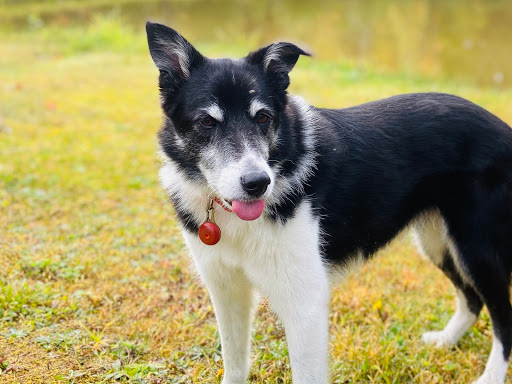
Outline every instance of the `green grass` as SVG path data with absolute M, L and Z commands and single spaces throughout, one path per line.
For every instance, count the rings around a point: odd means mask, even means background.
M 0 46 L 0 288 L 0 382 L 5 383 L 93 383 L 103 382 L 164 383 L 220 382 L 221 352 L 212 306 L 189 261 L 173 213 L 157 181 L 156 131 L 161 121 L 156 82 L 157 72 L 145 48 L 143 28 L 138 31 L 127 30 L 114 15 L 98 18 L 86 27 L 36 29 L 2 35 Z M 419 258 L 407 235 L 402 235 L 361 271 L 334 288 L 331 303 L 331 362 L 333 383 L 422 383 L 469 382 L 481 373 L 491 347 L 491 325 L 486 311 L 456 348 L 445 350 L 423 345 L 419 340 L 423 331 L 442 328 L 453 311 L 453 289 L 440 272 Z M 405 73 L 395 73 L 352 62 L 323 62 L 302 58 L 292 74 L 291 92 L 302 95 L 311 103 L 325 107 L 347 106 L 400 93 L 419 91 L 440 91 L 458 94 L 485 107 L 512 124 L 512 91 L 479 88 Z M 263 302 L 259 307 L 254 329 L 253 356 L 250 381 L 254 383 L 291 383 L 291 378 L 283 327 Z M 241 53 L 254 47 L 199 44 L 200 49 L 213 57 Z

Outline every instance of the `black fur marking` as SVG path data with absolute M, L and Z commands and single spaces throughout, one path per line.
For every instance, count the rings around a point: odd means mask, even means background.
M 202 223 L 198 223 L 194 218 L 191 212 L 181 208 L 181 203 L 178 197 L 175 196 L 170 198 L 175 210 L 177 216 L 183 228 L 192 233 L 198 233 L 199 227 Z M 206 214 L 205 217 L 206 220 Z
M 271 150 L 269 158 L 269 163 L 271 167 L 277 167 L 279 171 L 275 178 L 287 178 L 292 177 L 297 170 L 297 167 L 303 157 L 306 155 L 307 149 L 304 144 L 304 127 L 302 127 L 297 108 L 290 103 L 281 118 L 278 133 L 278 145 Z M 306 193 L 296 189 L 284 197 L 281 203 L 271 207 L 269 216 L 272 221 L 284 223 L 294 215 L 295 210 L 300 204 Z M 308 178 L 304 177 L 303 184 L 309 184 Z
M 318 110 L 318 114 L 323 117 L 321 140 L 318 144 L 319 161 L 318 169 L 307 190 L 308 195 L 312 195 L 314 205 L 322 215 L 322 230 L 328 234 L 326 256 L 330 261 L 338 261 L 361 249 L 365 255 L 370 255 L 387 243 L 419 213 L 433 207 L 439 207 L 444 218 L 449 216 L 454 207 L 460 206 L 460 191 L 464 189 L 467 181 L 485 173 L 489 169 L 495 169 L 497 164 L 512 160 L 512 132 L 506 124 L 485 110 L 459 97 L 434 93 L 402 95 L 341 110 Z
M 463 279 L 460 275 L 455 266 L 452 257 L 447 250 L 440 268 L 443 272 L 452 282 L 456 288 L 460 289 L 463 293 L 466 299 L 469 310 L 474 314 L 478 316 L 483 306 L 483 302 L 478 293 L 469 285 L 465 283 Z

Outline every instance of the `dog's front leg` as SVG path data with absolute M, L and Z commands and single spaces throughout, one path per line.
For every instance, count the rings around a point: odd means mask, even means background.
M 214 255 L 208 253 L 203 260 L 196 259 L 199 272 L 211 296 L 220 332 L 224 367 L 224 375 L 222 384 L 245 384 L 249 375 L 250 363 L 250 333 L 254 300 L 253 288 L 245 276 L 238 270 L 219 263 Z
M 277 255 L 272 262 L 267 262 L 268 269 L 264 271 L 260 270 L 260 275 L 256 277 L 263 284 L 260 288 L 268 298 L 270 304 L 282 321 L 285 327 L 294 384 L 327 384 L 329 380 L 328 359 L 328 323 L 329 291 L 327 274 L 316 249 L 310 254 L 307 249 L 298 248 L 297 253 L 287 255 L 283 253 Z
M 329 382 L 328 367 L 328 316 L 329 296 L 326 278 L 318 279 L 314 278 L 303 280 L 303 276 L 287 276 L 277 287 L 278 291 L 269 297 L 271 304 L 282 320 L 285 327 L 294 384 L 325 384 Z M 289 286 L 284 280 L 288 280 Z

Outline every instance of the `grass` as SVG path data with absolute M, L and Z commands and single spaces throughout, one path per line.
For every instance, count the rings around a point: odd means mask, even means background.
M 156 81 L 157 73 L 145 48 L 143 30 L 127 30 L 115 16 L 94 19 L 89 26 L 62 29 L 41 27 L 15 33 L 7 32 L 0 40 L 0 247 L 0 363 L 1 383 L 173 383 L 220 382 L 222 362 L 218 334 L 211 304 L 188 259 L 171 207 L 158 184 L 155 134 L 160 122 Z M 481 373 L 491 347 L 491 325 L 486 311 L 455 349 L 439 350 L 420 343 L 421 332 L 444 327 L 454 309 L 454 290 L 440 272 L 418 257 L 406 233 L 381 252 L 376 259 L 334 289 L 331 302 L 331 360 L 333 383 L 421 383 L 470 382 Z M 325 106 L 346 106 L 400 93 L 418 91 L 441 91 L 459 94 L 485 107 L 512 124 L 512 91 L 481 88 L 423 77 L 417 74 L 388 72 L 355 62 L 321 62 L 302 58 L 292 75 L 291 91 L 302 95 L 313 104 Z M 253 357 L 250 380 L 254 383 L 291 383 L 284 329 L 264 303 L 260 304 L 254 328 Z M 245 48 L 200 43 L 198 48 L 213 56 L 244 52 Z

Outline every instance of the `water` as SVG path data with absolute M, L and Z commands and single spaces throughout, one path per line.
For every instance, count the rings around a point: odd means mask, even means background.
M 55 2 L 45 3 L 30 14 L 20 12 L 12 13 L 9 19 L 0 21 L 19 27 L 29 27 L 31 23 L 57 24 L 66 25 L 89 22 L 95 15 L 115 11 L 127 23 L 141 30 L 145 20 L 159 21 L 176 28 L 193 42 L 218 42 L 244 44 L 250 49 L 281 39 L 302 43 L 311 48 L 317 57 L 325 59 L 350 59 L 367 63 L 375 67 L 419 73 L 487 86 L 512 87 L 512 0 L 459 0 L 437 1 L 433 0 L 399 1 L 382 0 L 368 1 L 343 1 L 323 0 L 317 1 L 265 0 L 257 2 L 249 1 L 188 1 L 91 2 Z M 24 7 L 19 3 L 9 3 L 3 7 Z

